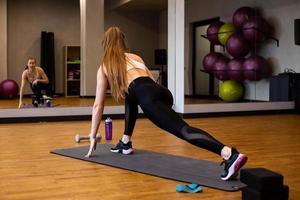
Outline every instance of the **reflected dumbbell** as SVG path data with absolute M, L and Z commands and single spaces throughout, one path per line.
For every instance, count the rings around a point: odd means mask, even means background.
M 78 143 L 83 140 L 88 140 L 88 142 L 90 138 L 89 135 L 85 136 L 81 136 L 78 134 L 76 135 L 75 136 L 75 141 Z M 96 138 L 97 142 L 100 142 L 101 138 L 102 137 L 98 134 L 97 133 Z

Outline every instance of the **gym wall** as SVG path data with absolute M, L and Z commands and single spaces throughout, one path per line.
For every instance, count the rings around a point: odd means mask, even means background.
M 280 43 L 280 47 L 277 47 L 275 42 L 270 41 L 264 45 L 259 54 L 266 58 L 270 58 L 274 69 L 275 74 L 282 72 L 287 67 L 291 68 L 300 73 L 299 57 L 300 53 L 300 47 L 294 44 L 294 19 L 299 18 L 300 1 L 290 0 L 285 1 L 281 0 L 269 0 L 263 1 L 255 0 L 251 1 L 247 0 L 233 0 L 225 3 L 221 0 L 206 0 L 202 1 L 194 0 L 186 0 L 185 37 L 185 66 L 191 67 L 190 52 L 190 39 L 189 35 L 190 27 L 190 23 L 220 16 L 223 21 L 230 21 L 233 13 L 236 9 L 242 6 L 247 6 L 258 7 L 262 12 L 263 16 L 273 25 L 275 25 L 275 37 L 279 39 Z M 249 99 L 264 100 L 269 100 L 269 89 L 269 80 L 263 80 L 256 83 L 256 87 L 252 82 L 246 85 L 249 92 L 245 97 Z M 188 94 L 192 86 L 185 82 L 185 93 Z M 188 73 L 186 76 L 190 76 Z
M 0 0 L 1 1 L 7 2 L 7 56 L 8 65 L 4 69 L 8 71 L 7 77 L 16 80 L 20 85 L 20 79 L 28 56 L 35 56 L 40 65 L 40 43 L 41 31 L 50 31 L 55 33 L 55 71 L 56 93 L 63 93 L 63 46 L 70 45 L 80 45 L 80 13 L 79 0 L 26 0 Z M 167 34 L 166 27 L 160 27 L 160 13 L 143 12 L 127 13 L 122 13 L 111 11 L 105 13 L 105 28 L 114 25 L 120 26 L 124 30 L 132 51 L 140 54 L 144 58 L 147 65 L 151 68 L 154 64 L 154 50 L 162 46 L 166 46 Z M 163 25 L 166 25 L 167 19 L 167 11 L 163 16 L 165 21 Z M 31 93 L 30 88 L 27 86 L 24 94 Z M 160 37 L 162 31 L 164 36 Z M 3 53 L 0 51 L 0 58 Z M 0 33 L 0 38 L 4 36 Z
M 69 0 L 65 1 L 57 0 L 25 0 L 27 1 L 19 0 L 7 0 L 8 28 L 8 77 L 15 80 L 19 83 L 28 56 L 33 56 L 37 58 L 39 65 L 40 63 L 41 31 L 45 31 L 54 32 L 55 38 L 55 67 L 56 75 L 55 79 L 56 83 L 56 92 L 61 93 L 63 90 L 63 46 L 68 45 L 80 45 L 80 19 L 79 0 Z
M 162 49 L 167 49 L 168 32 L 168 14 L 167 10 L 164 10 L 160 12 L 160 16 L 159 31 L 159 48 Z
M 114 10 L 107 9 L 105 11 L 105 29 L 111 26 L 119 26 L 124 33 L 127 41 L 128 41 L 130 50 L 133 53 L 137 53 L 142 57 L 149 68 L 154 67 L 154 49 L 159 48 L 159 25 L 160 17 L 159 13 L 141 11 L 127 12 L 122 12 Z

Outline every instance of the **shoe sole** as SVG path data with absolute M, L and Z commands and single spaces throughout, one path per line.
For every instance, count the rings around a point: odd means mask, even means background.
M 114 153 L 120 153 L 126 155 L 132 154 L 133 153 L 133 149 L 131 148 L 127 150 L 122 149 L 114 150 L 111 149 L 110 151 Z
M 228 173 L 226 177 L 220 178 L 223 180 L 227 180 L 231 178 L 235 174 L 244 166 L 248 159 L 248 157 L 242 154 L 239 154 L 238 158 L 235 161 L 230 167 L 228 171 Z

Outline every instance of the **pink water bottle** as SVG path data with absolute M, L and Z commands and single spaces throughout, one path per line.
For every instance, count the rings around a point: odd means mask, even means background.
M 108 117 L 105 121 L 105 132 L 106 140 L 112 140 L 112 119 Z

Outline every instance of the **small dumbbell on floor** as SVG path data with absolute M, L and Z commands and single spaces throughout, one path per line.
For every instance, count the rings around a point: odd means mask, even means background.
M 78 134 L 76 135 L 75 136 L 75 141 L 78 143 L 80 143 L 80 141 L 85 140 L 89 140 L 90 139 L 89 135 L 85 136 L 81 136 Z M 101 138 L 102 137 L 98 134 L 97 133 L 96 138 L 97 142 L 100 142 Z

